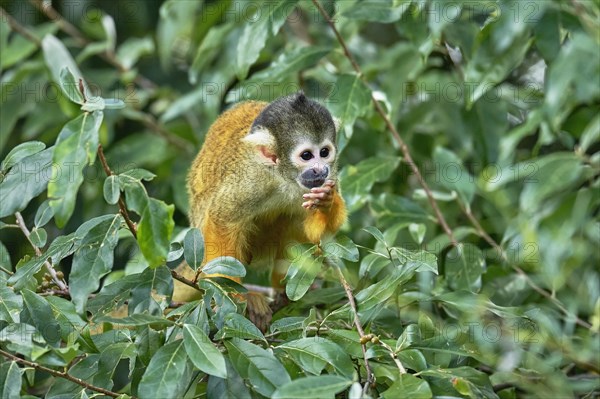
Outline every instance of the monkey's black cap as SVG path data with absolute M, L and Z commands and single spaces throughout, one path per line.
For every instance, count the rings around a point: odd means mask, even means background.
M 297 139 L 309 137 L 313 142 L 320 143 L 326 138 L 330 138 L 335 144 L 335 126 L 330 113 L 324 106 L 315 101 L 310 99 L 301 91 L 287 96 L 278 98 L 267 106 L 254 121 L 251 130 L 259 126 L 268 129 L 275 138 L 278 144 L 286 148 L 285 144 L 295 144 Z

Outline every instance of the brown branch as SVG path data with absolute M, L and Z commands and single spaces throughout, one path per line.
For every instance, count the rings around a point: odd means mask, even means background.
M 592 327 L 589 323 L 583 320 L 571 312 L 556 298 L 552 294 L 536 284 L 522 268 L 509 262 L 505 251 L 483 228 L 476 217 L 472 213 L 469 207 L 465 207 L 458 201 L 459 206 L 474 227 L 479 235 L 491 246 L 499 253 L 503 261 L 511 267 L 518 274 L 523 277 L 528 285 L 534 290 L 554 304 L 564 315 L 575 320 L 576 323 L 581 326 L 588 329 Z
M 200 291 L 200 288 L 192 281 L 186 278 L 179 274 L 174 270 L 170 270 L 172 277 L 177 280 L 184 284 L 189 286 L 199 291 Z
M 366 352 L 366 342 L 363 343 L 363 339 L 366 337 L 359 318 L 356 303 L 352 291 L 341 270 L 337 265 L 333 265 L 337 272 L 340 282 L 344 289 L 354 316 L 354 324 L 361 339 L 361 345 L 367 376 L 367 380 L 363 388 L 363 397 L 375 381 L 375 377 L 371 370 Z
M 49 19 L 58 25 L 61 30 L 76 40 L 79 45 L 83 47 L 91 43 L 81 32 L 77 27 L 72 24 L 67 20 L 53 7 L 51 3 L 40 0 L 28 0 L 32 4 Z M 116 57 L 114 52 L 107 50 L 99 54 L 100 57 L 116 68 L 122 73 L 129 71 Z M 141 74 L 138 73 L 134 81 L 140 86 L 148 90 L 154 90 L 158 87 L 156 84 Z
M 124 198 L 120 192 L 118 202 L 120 213 L 123 217 L 129 229 L 135 238 L 137 238 L 137 229 L 135 225 L 132 221 L 128 213 L 126 204 Z M 98 157 L 100 161 L 107 176 L 113 176 L 114 174 L 110 168 L 107 162 L 104 154 L 102 145 L 100 143 L 97 150 Z
M 56 377 L 63 378 L 92 391 L 98 392 L 111 397 L 116 398 L 120 396 L 120 394 L 88 383 L 81 379 L 73 376 L 66 372 L 62 372 L 40 365 L 40 364 L 22 359 L 10 353 L 0 349 L 0 355 L 4 356 L 4 357 L 26 366 L 31 367 L 37 370 L 45 372 Z
M 404 158 L 405 163 L 409 166 L 421 186 L 425 192 L 430 204 L 441 227 L 449 238 L 452 245 L 457 245 L 457 241 L 452 230 L 446 221 L 435 199 L 431 190 L 421 174 L 420 170 L 414 161 L 408 147 L 387 115 L 371 91 L 371 98 L 377 112 L 383 119 L 388 129 L 391 133 L 393 138 L 399 146 Z M 334 22 L 320 4 L 318 0 L 312 0 L 312 1 L 326 21 L 334 33 L 338 41 L 342 48 L 345 55 L 360 78 L 364 81 L 363 73 L 360 67 L 350 52 L 343 38 L 335 26 Z
M 37 256 L 40 257 L 42 256 L 42 252 L 40 248 L 35 245 L 32 241 L 30 237 L 31 233 L 27 227 L 20 212 L 16 212 L 15 215 L 17 224 L 34 250 Z M 62 290 L 65 291 L 69 289 L 65 281 L 58 277 L 56 271 L 53 267 L 48 260 L 44 260 L 44 265 L 47 271 L 52 278 L 53 282 Z
M 41 47 L 41 40 L 23 26 L 1 7 L 0 8 L 0 16 L 2 19 L 7 21 L 11 29 L 20 34 L 27 39 L 32 42 Z
M 189 142 L 170 132 L 160 125 L 154 116 L 150 114 L 144 113 L 141 122 L 148 128 L 158 136 L 164 138 L 165 140 L 179 149 L 189 154 L 193 154 L 194 149 L 189 143 Z

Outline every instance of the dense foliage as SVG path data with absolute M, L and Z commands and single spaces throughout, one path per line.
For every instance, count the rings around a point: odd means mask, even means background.
M 600 9 L 598 1 L 443 1 L 439 0 L 323 1 L 264 1 L 66 2 L 53 5 L 36 0 L 3 2 L 0 29 L 2 85 L 0 125 L 0 389 L 2 397 L 84 398 L 93 395 L 150 398 L 210 397 L 339 398 L 465 397 L 478 398 L 596 397 L 600 391 L 600 226 L 598 222 L 600 159 Z M 349 221 L 333 241 L 322 243 L 320 256 L 308 246 L 295 248 L 285 290 L 292 302 L 277 312 L 266 335 L 243 316 L 244 304 L 232 293 L 245 289 L 221 279 L 199 281 L 200 300 L 172 304 L 174 268 L 184 259 L 196 269 L 204 251 L 200 231 L 188 228 L 185 176 L 209 126 L 223 109 L 243 99 L 271 100 L 299 89 L 326 105 L 343 124 L 339 139 L 342 193 L 350 211 Z M 269 279 L 230 259 L 209 264 L 212 272 L 246 276 L 245 281 L 261 286 Z

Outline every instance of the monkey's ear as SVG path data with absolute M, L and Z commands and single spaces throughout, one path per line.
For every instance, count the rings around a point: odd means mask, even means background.
M 277 155 L 275 153 L 275 141 L 274 137 L 269 130 L 261 126 L 255 126 L 257 127 L 252 127 L 250 131 L 242 140 L 247 143 L 253 145 L 256 149 L 262 161 L 275 165 L 278 161 Z
M 334 124 L 336 133 L 338 133 L 342 125 L 342 120 L 339 118 L 332 116 L 332 117 Z

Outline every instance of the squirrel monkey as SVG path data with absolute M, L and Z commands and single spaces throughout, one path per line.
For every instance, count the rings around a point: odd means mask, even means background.
M 202 148 L 192 165 L 188 178 L 191 225 L 202 230 L 205 243 L 204 263 L 221 256 L 233 256 L 246 265 L 261 260 L 278 267 L 272 273 L 272 287 L 280 288 L 285 271 L 278 265 L 285 264 L 286 247 L 295 242 L 318 244 L 324 234 L 334 234 L 346 220 L 345 204 L 337 189 L 336 127 L 330 113 L 321 105 L 299 92 L 268 103 L 251 101 L 242 103 L 222 114 L 210 128 Z M 263 295 L 249 293 L 247 297 L 249 317 L 264 330 L 270 321 L 271 311 Z M 175 281 L 174 301 L 190 299 L 191 288 Z M 185 264 L 178 269 L 186 277 L 194 276 L 194 272 Z

